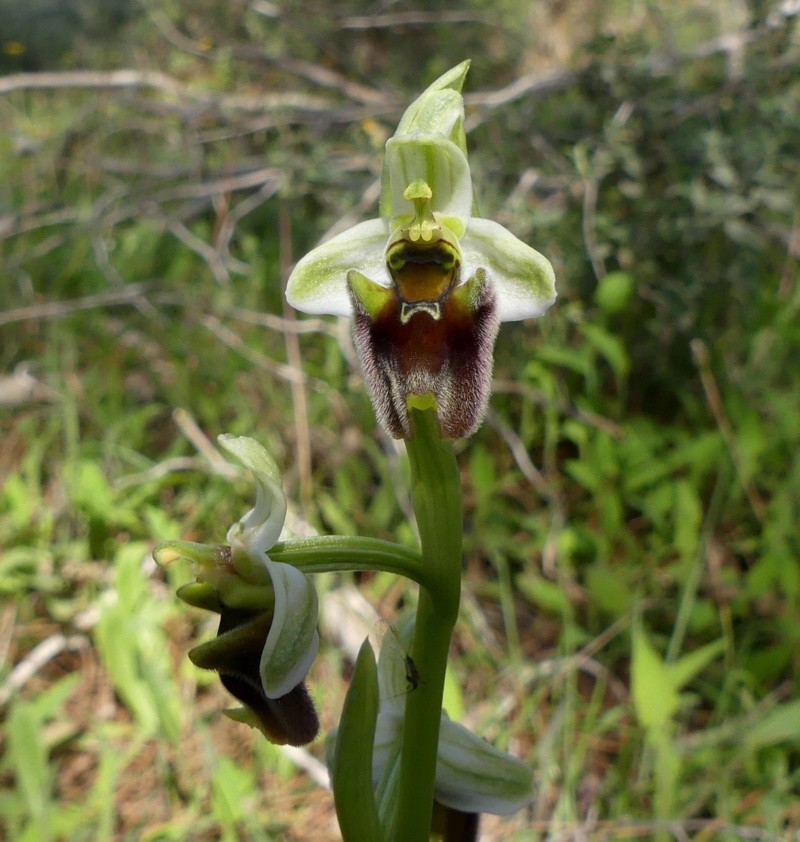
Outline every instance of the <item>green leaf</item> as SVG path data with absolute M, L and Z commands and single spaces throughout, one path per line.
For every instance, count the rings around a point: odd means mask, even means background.
M 357 658 L 352 681 L 345 700 L 336 740 L 331 769 L 331 775 L 336 811 L 344 842 L 380 842 L 384 837 L 379 821 L 377 804 L 372 787 L 372 756 L 379 701 L 376 661 L 369 640 L 365 639 Z
M 589 343 L 609 364 L 617 380 L 621 381 L 625 380 L 630 370 L 630 359 L 623 343 L 615 336 L 609 333 L 603 328 L 598 325 L 583 323 L 580 327 L 580 331 Z
M 22 703 L 14 706 L 6 724 L 9 758 L 18 786 L 28 806 L 30 814 L 39 821 L 45 817 L 50 799 L 51 782 L 48 765 L 48 752 L 42 737 L 43 721 L 31 703 Z
M 631 669 L 632 699 L 637 717 L 644 728 L 655 735 L 670 724 L 672 718 L 678 711 L 680 699 L 669 671 L 641 628 L 637 626 L 633 631 L 633 643 Z
M 725 642 L 721 639 L 712 642 L 698 649 L 688 653 L 672 664 L 667 667 L 668 675 L 673 687 L 677 690 L 681 689 L 711 661 L 724 651 Z
M 252 772 L 225 755 L 216 758 L 212 782 L 213 793 L 212 798 L 212 807 L 215 815 L 219 820 L 223 827 L 233 830 L 236 823 L 247 817 L 247 809 L 245 805 L 245 798 L 256 790 L 256 782 Z
M 768 711 L 756 722 L 745 730 L 743 735 L 746 745 L 753 750 L 778 743 L 787 741 L 800 742 L 800 699 L 792 702 L 775 707 Z
M 702 522 L 702 506 L 696 489 L 691 483 L 685 480 L 681 480 L 674 485 L 675 500 L 674 521 L 674 543 L 683 560 L 688 560 L 693 557 L 697 548 Z
M 631 607 L 634 597 L 629 582 L 618 571 L 601 564 L 594 564 L 586 573 L 586 587 L 590 602 L 602 611 L 615 617 L 621 616 Z
M 635 711 L 641 724 L 655 737 L 668 725 L 679 710 L 681 700 L 678 691 L 724 650 L 724 641 L 718 640 L 685 655 L 679 661 L 666 665 L 651 644 L 640 626 L 636 626 L 633 631 L 633 648 L 631 669 L 632 692 Z
M 567 595 L 561 586 L 531 572 L 525 572 L 516 577 L 515 583 L 517 587 L 531 601 L 543 609 L 558 616 L 564 615 L 570 605 Z

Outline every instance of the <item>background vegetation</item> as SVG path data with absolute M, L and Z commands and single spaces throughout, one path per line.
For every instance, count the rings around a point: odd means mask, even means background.
M 482 209 L 552 258 L 559 280 L 560 302 L 540 323 L 504 326 L 497 347 L 495 392 L 487 424 L 460 452 L 467 509 L 464 600 L 447 703 L 451 714 L 536 767 L 536 800 L 523 816 L 483 822 L 487 840 L 800 840 L 800 319 L 800 78 L 797 3 L 621 0 L 564 4 L 466 0 L 461 6 L 237 0 L 0 1 L 0 651 L 0 837 L 12 840 L 332 840 L 338 838 L 330 796 L 317 781 L 322 741 L 305 752 L 281 752 L 219 715 L 229 701 L 215 679 L 190 667 L 185 650 L 212 631 L 207 617 L 172 598 L 188 570 L 156 571 L 149 554 L 156 540 L 179 537 L 216 543 L 250 503 L 250 484 L 215 451 L 214 436 L 223 431 L 256 436 L 283 466 L 294 531 L 352 532 L 413 543 L 401 450 L 377 431 L 344 323 L 296 318 L 282 303 L 281 285 L 291 263 L 321 238 L 373 213 L 383 145 L 408 100 L 445 68 L 472 57 L 467 99 L 472 163 Z M 388 619 L 414 594 L 388 577 L 324 578 L 323 649 L 310 678 L 327 729 L 335 723 L 346 687 L 351 651 L 378 614 Z

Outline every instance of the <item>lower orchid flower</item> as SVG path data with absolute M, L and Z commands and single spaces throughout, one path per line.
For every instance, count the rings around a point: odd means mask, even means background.
M 529 766 L 492 746 L 460 724 L 452 722 L 443 710 L 441 714 L 434 791 L 434 822 L 436 826 L 456 826 L 471 828 L 475 839 L 479 815 L 485 812 L 507 816 L 529 804 L 533 797 L 533 772 Z M 407 654 L 414 631 L 414 616 L 406 615 L 393 626 L 395 639 L 385 634 L 380 650 L 375 685 L 361 686 L 360 692 L 378 699 L 372 752 L 372 786 L 376 794 L 376 808 L 384 825 L 391 823 L 391 815 L 396 806 L 396 786 L 402 747 L 406 703 L 410 693 L 415 692 L 424 680 Z M 327 740 L 326 754 L 332 777 L 337 760 L 338 732 L 333 731 Z
M 491 813 L 501 815 L 512 815 L 533 799 L 533 774 L 530 766 L 495 748 L 463 726 L 451 720 L 443 710 L 441 719 L 434 795 L 436 803 L 446 810 L 469 814 Z M 425 678 L 417 676 L 410 682 L 408 657 L 398 657 L 396 646 L 383 644 L 381 648 L 377 668 L 380 700 L 376 728 L 373 758 L 373 779 L 380 792 L 381 781 L 391 774 L 391 766 L 399 757 L 406 701 L 416 682 Z M 409 615 L 397 622 L 395 627 L 403 651 L 409 651 L 414 628 L 414 617 Z
M 291 565 L 273 561 L 266 552 L 278 541 L 286 514 L 286 503 L 276 465 L 259 443 L 246 437 L 220 436 L 220 445 L 240 460 L 255 476 L 257 492 L 255 507 L 228 530 L 228 546 L 211 546 L 180 541 L 162 542 L 153 553 L 158 563 L 163 565 L 182 557 L 194 562 L 196 581 L 179 589 L 178 596 L 191 605 L 216 612 L 221 616 L 217 638 L 190 651 L 189 658 L 199 667 L 217 671 L 225 688 L 245 706 L 225 713 L 232 718 L 258 728 L 272 743 L 302 745 L 315 739 L 320 724 L 311 698 L 303 682 L 320 645 L 317 624 L 318 604 L 316 590 L 307 576 Z

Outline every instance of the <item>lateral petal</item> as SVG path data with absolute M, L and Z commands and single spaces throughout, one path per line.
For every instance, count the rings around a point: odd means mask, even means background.
M 465 235 L 460 242 L 464 261 L 463 276 L 466 281 L 479 267 L 485 267 L 496 291 L 497 297 L 498 317 L 501 322 L 526 319 L 541 316 L 554 302 L 556 298 L 554 270 L 547 258 L 520 240 L 500 224 L 486 219 L 472 218 Z
M 390 287 L 392 283 L 385 264 L 385 250 L 390 232 L 388 219 L 374 219 L 356 225 L 315 248 L 299 261 L 290 275 L 286 292 L 287 301 L 296 309 L 311 314 L 327 314 L 345 317 L 352 316 L 352 308 L 346 284 L 348 270 L 357 269 L 381 286 Z

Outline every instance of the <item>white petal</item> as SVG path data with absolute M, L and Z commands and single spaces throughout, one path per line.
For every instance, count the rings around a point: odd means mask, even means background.
M 487 219 L 471 218 L 466 234 L 460 241 L 463 258 L 462 276 L 465 281 L 480 267 L 485 267 L 497 293 L 498 314 L 500 321 L 513 321 L 541 316 L 556 300 L 555 277 L 551 264 L 545 257 L 524 243 L 499 224 Z
M 346 283 L 347 271 L 356 269 L 380 285 L 388 287 L 392 284 L 385 263 L 385 250 L 390 231 L 388 219 L 373 219 L 350 228 L 328 241 L 316 247 L 298 262 L 288 280 L 286 296 L 291 306 L 303 312 L 315 314 L 327 314 L 348 317 L 353 314 Z
M 273 621 L 262 652 L 260 667 L 260 674 L 265 693 L 270 698 L 279 698 L 285 695 L 304 679 L 317 653 L 319 642 L 319 636 L 316 628 L 318 612 L 318 602 L 316 590 L 308 577 L 292 565 L 267 560 L 267 566 L 271 576 L 275 598 Z
M 223 434 L 218 437 L 219 445 L 236 457 L 253 473 L 256 483 L 256 502 L 254 508 L 245 514 L 228 532 L 228 541 L 234 549 L 239 545 L 250 557 L 257 557 L 273 546 L 278 540 L 284 524 L 287 506 L 277 465 L 265 449 L 252 438 Z
M 403 713 L 384 707 L 383 702 L 377 718 L 373 750 L 373 780 L 376 786 L 382 778 L 387 765 L 398 754 L 402 737 Z
M 404 190 L 414 181 L 420 179 L 427 183 L 432 191 L 430 209 L 444 219 L 456 221 L 455 233 L 460 236 L 470 217 L 472 204 L 472 187 L 470 170 L 466 156 L 456 144 L 439 134 L 413 133 L 409 135 L 390 138 L 386 145 L 386 164 L 390 182 L 392 217 L 413 217 L 415 211 L 413 203 L 403 197 Z
M 385 711 L 391 711 L 403 715 L 407 696 L 410 691 L 406 661 L 413 639 L 414 615 L 406 614 L 395 622 L 393 626 L 386 624 L 381 641 L 377 667 L 381 715 Z
M 435 786 L 436 800 L 448 807 L 470 813 L 488 812 L 500 815 L 510 815 L 529 803 L 533 796 L 533 773 L 530 767 L 513 757 L 497 749 L 462 726 L 453 722 L 443 715 L 441 723 Z

